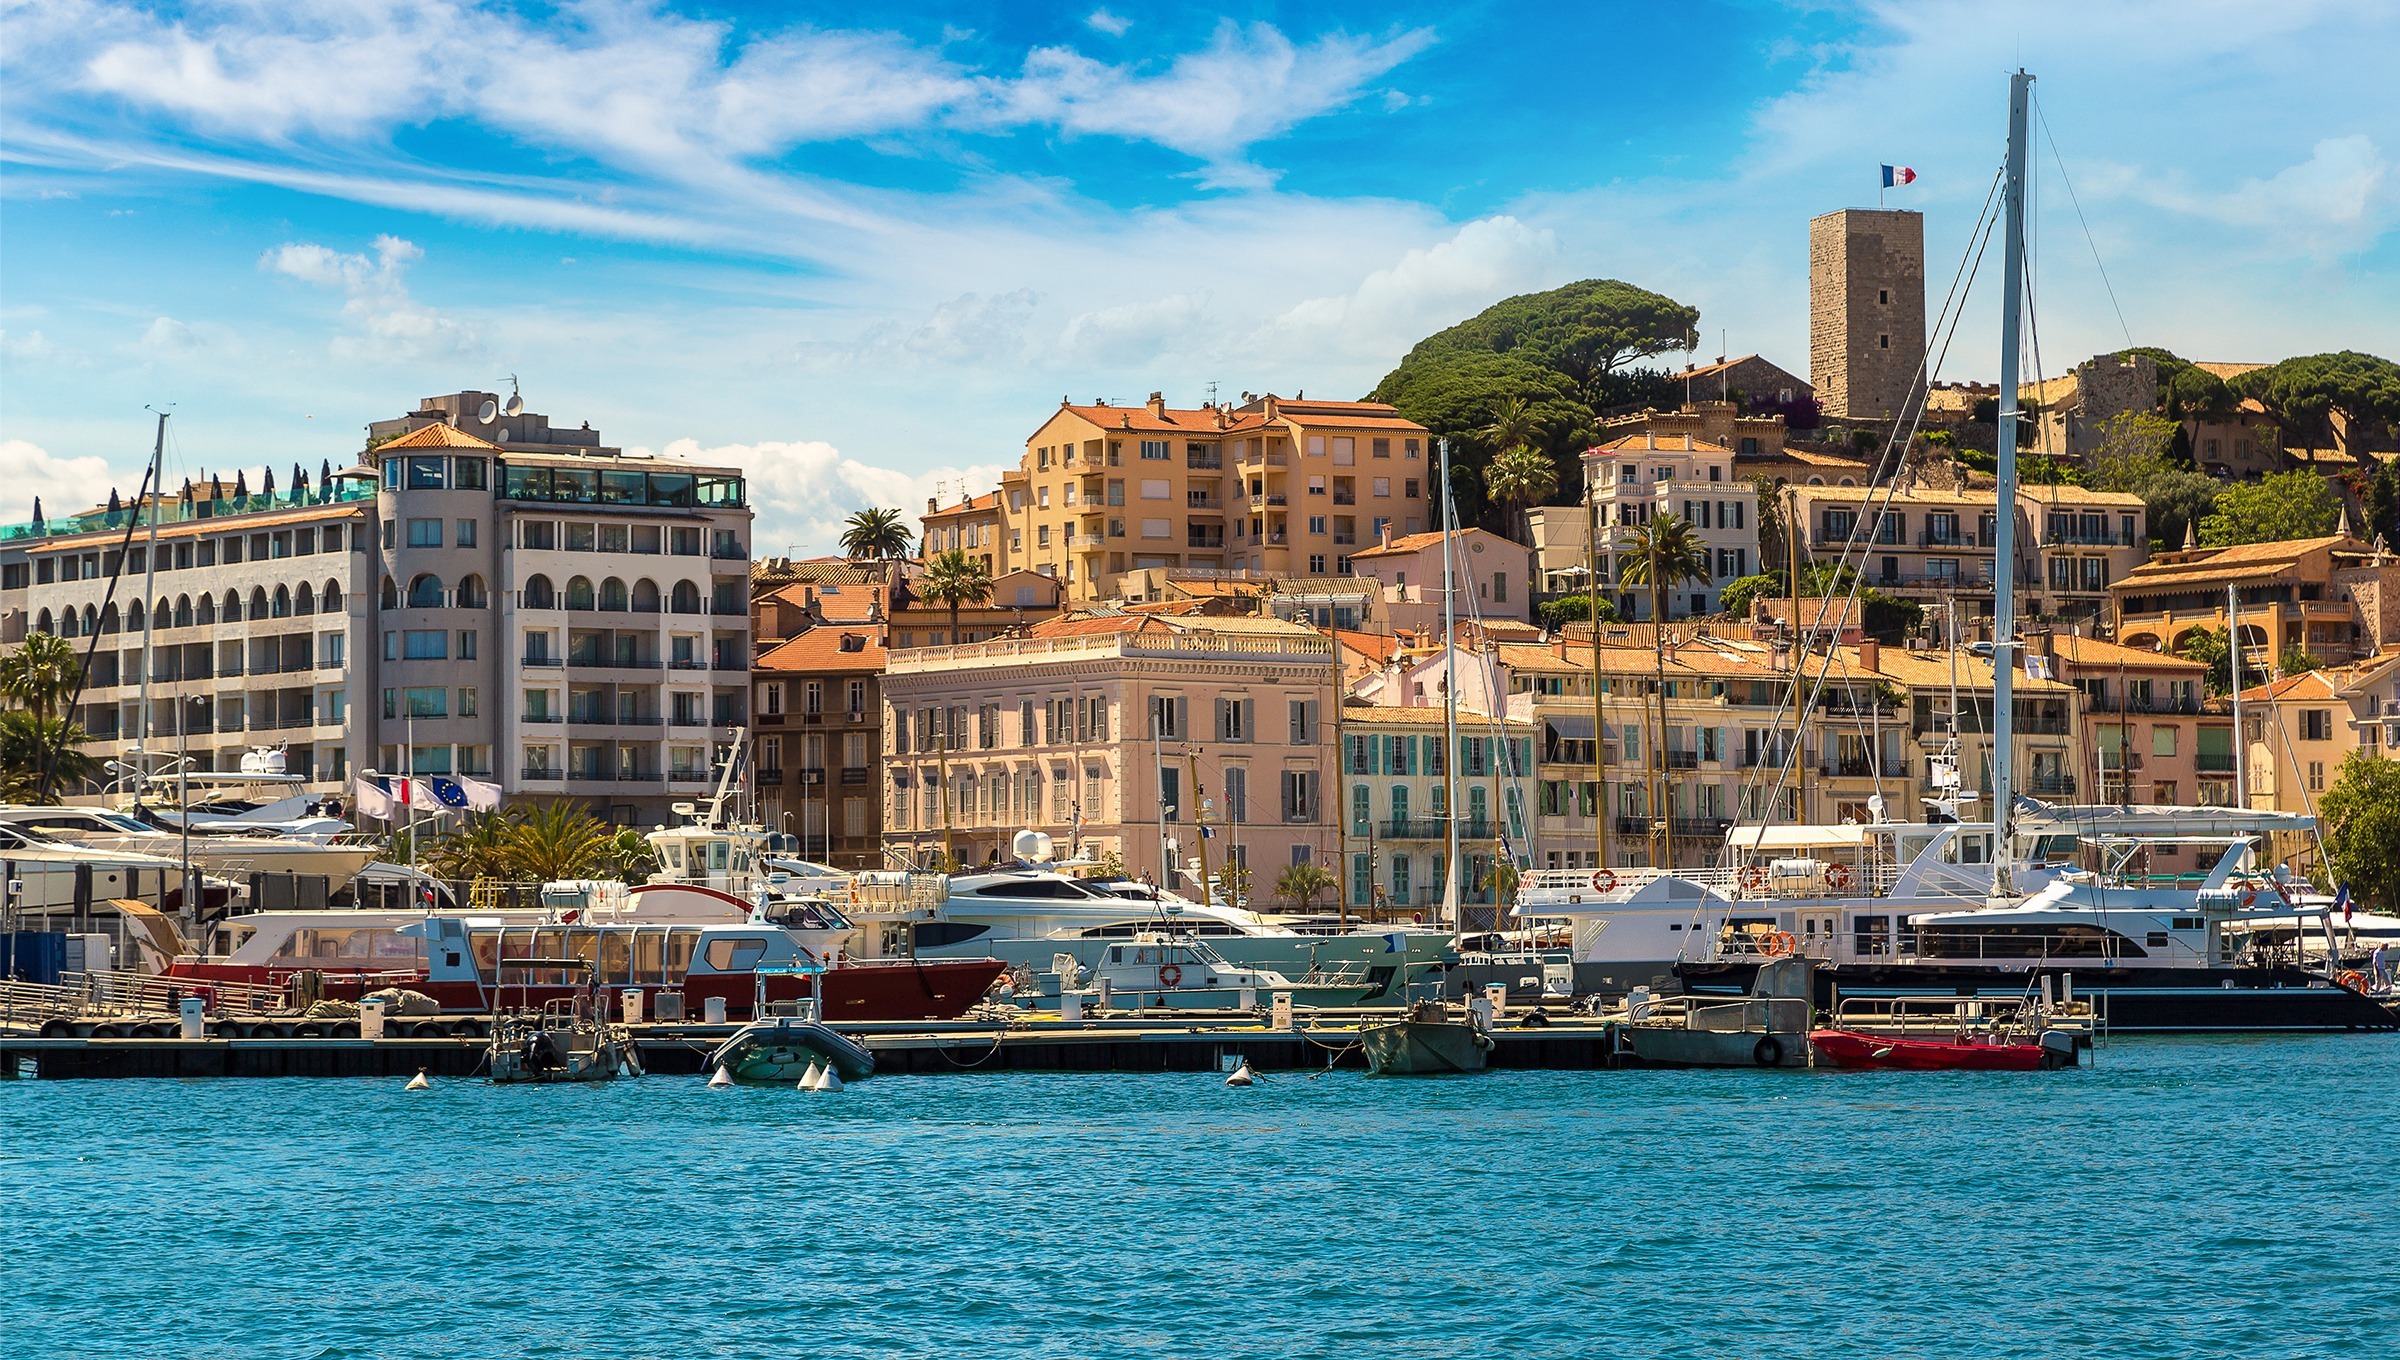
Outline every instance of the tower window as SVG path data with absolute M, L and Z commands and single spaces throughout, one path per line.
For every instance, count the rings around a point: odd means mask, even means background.
M 1888 289 L 1880 289 L 1878 295 L 1878 302 L 1882 305 L 1888 305 L 1890 301 L 1890 294 Z
M 1878 339 L 1878 347 L 1881 349 L 1889 349 L 1890 345 L 1890 338 L 1889 334 L 1879 334 Z

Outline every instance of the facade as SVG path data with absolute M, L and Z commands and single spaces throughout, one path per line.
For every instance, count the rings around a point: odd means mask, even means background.
M 1455 750 L 1451 748 L 1445 711 L 1438 707 L 1379 707 L 1352 700 L 1341 708 L 1340 754 L 1345 901 L 1384 919 L 1438 920 L 1444 892 L 1451 818 L 1449 785 L 1458 785 L 1457 827 L 1465 870 L 1458 887 L 1461 906 L 1486 908 L 1480 920 L 1473 911 L 1464 912 L 1467 929 L 1494 928 L 1489 908 L 1497 902 L 1493 864 L 1531 848 L 1535 724 L 1461 713 Z
M 1064 582 L 1069 601 L 1081 603 L 1117 598 L 1124 574 L 1154 569 L 1304 576 L 1348 575 L 1350 555 L 1379 541 L 1384 530 L 1407 535 L 1424 529 L 1432 453 L 1429 432 L 1380 403 L 1249 397 L 1243 404 L 1171 408 L 1155 393 L 1140 407 L 1063 404 L 1030 438 L 1020 468 L 1003 476 L 1004 550 L 1010 567 L 1039 570 Z
M 920 557 L 928 561 L 944 551 L 959 551 L 978 561 L 996 577 L 1016 569 L 1009 550 L 1003 491 L 995 491 L 965 498 L 946 508 L 935 498 L 929 498 L 922 522 Z
M 2077 689 L 2089 784 L 2079 792 L 2086 801 L 2114 804 L 2233 806 L 2235 752 L 2229 702 L 2206 697 L 2206 665 L 2182 658 L 2081 637 L 2053 635 L 2042 642 L 2058 678 Z
M 1529 623 L 1534 582 L 1533 550 L 1506 538 L 1472 526 L 1452 534 L 1451 577 L 1456 594 L 1455 612 L 1460 621 L 1509 619 Z M 1440 629 L 1443 615 L 1444 535 L 1438 531 L 1390 538 L 1351 557 L 1353 571 L 1380 584 L 1386 622 L 1395 630 Z
M 887 658 L 882 625 L 827 622 L 767 648 L 754 663 L 751 725 L 755 752 L 755 782 L 764 825 L 798 837 L 803 856 L 846 869 L 882 868 L 883 759 L 881 679 Z
M 956 617 L 957 638 L 951 637 L 952 615 L 947 605 L 923 598 L 904 582 L 898 593 L 898 605 L 891 614 L 891 643 L 894 647 L 937 646 L 957 642 L 976 642 L 1017 632 L 1056 616 L 1062 604 L 1064 587 L 1058 579 L 1028 568 L 1001 573 L 993 582 L 991 597 L 981 604 L 961 604 Z
M 1014 833 L 1025 828 L 1050 833 L 1063 855 L 1119 856 L 1128 870 L 1166 882 L 1168 843 L 1178 864 L 1204 853 L 1194 820 L 1205 815 L 1219 832 L 1204 847 L 1213 871 L 1231 859 L 1251 871 L 1251 895 L 1264 899 L 1284 866 L 1308 861 L 1338 872 L 1332 710 L 1339 690 L 1331 640 L 1309 628 L 1270 618 L 1186 617 L 1113 611 L 1060 617 L 1018 638 L 892 651 L 883 684 L 886 796 L 885 847 L 897 863 L 932 864 L 948 842 L 953 861 L 969 865 L 1007 857 Z
M 2289 648 L 2301 648 L 2324 662 L 2372 655 L 2400 641 L 2400 558 L 2342 533 L 2324 538 L 2164 552 L 2112 584 L 2110 592 L 2117 640 L 2131 647 L 2177 652 L 2198 631 L 2227 627 L 2227 588 L 2238 589 L 2243 662 L 2247 675 L 2265 674 Z
M 2341 763 L 2355 750 L 2389 758 L 2400 746 L 2400 652 L 2389 652 L 2349 666 L 2310 671 L 2246 690 L 2243 694 L 2243 747 L 2250 807 L 2314 815 L 2317 801 L 2337 777 Z
M 1680 585 L 1668 598 L 1670 616 L 1714 614 L 1724 584 L 1762 569 L 1759 551 L 1756 490 L 1736 475 L 1732 449 L 1689 435 L 1628 435 L 1585 452 L 1586 493 L 1598 506 L 1602 588 L 1614 590 L 1620 615 L 1631 621 L 1651 618 L 1650 590 L 1627 582 L 1626 569 L 1634 529 L 1664 514 L 1677 514 L 1691 524 L 1708 554 L 1712 570 L 1707 579 Z M 1586 536 L 1570 530 L 1559 538 L 1574 542 Z
M 1684 400 L 1687 407 L 1697 404 L 1721 404 L 1737 408 L 1793 407 L 1813 399 L 1814 393 L 1809 383 L 1755 354 L 1704 365 L 1691 365 L 1673 376 L 1684 384 Z M 1617 421 L 1603 423 L 1604 430 L 1613 429 Z
M 1826 418 L 1840 420 L 1893 420 L 1906 413 L 1924 378 L 1922 367 L 1926 355 L 1925 258 L 1922 214 L 1915 211 L 1844 209 L 1811 219 L 1809 233 L 1810 326 L 1810 381 Z

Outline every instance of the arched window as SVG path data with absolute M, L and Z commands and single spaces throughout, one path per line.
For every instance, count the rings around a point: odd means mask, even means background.
M 135 600 L 129 605 L 126 615 L 125 626 L 128 631 L 139 631 L 144 628 L 147 612 L 141 601 Z
M 293 606 L 291 592 L 287 586 L 279 584 L 272 599 L 271 616 L 277 618 L 291 617 Z
M 87 604 L 84 608 L 82 626 L 84 635 L 94 635 L 101 631 L 101 619 L 96 607 Z M 113 605 L 111 609 L 112 621 L 114 612 Z
M 552 584 L 546 576 L 537 574 L 528 579 L 523 590 L 525 607 L 547 609 L 555 607 L 555 597 Z
M 192 599 L 187 594 L 177 597 L 173 612 L 174 626 L 179 627 L 192 626 L 195 622 Z M 207 597 L 203 597 L 204 605 Z M 213 610 L 209 611 L 213 617 Z
M 268 616 L 268 599 L 263 587 L 254 587 L 249 600 L 249 615 L 253 620 Z
M 457 588 L 455 602 L 459 608 L 483 608 L 488 606 L 488 592 L 483 579 L 478 575 L 470 574 L 462 579 Z
M 79 620 L 76 611 L 69 607 L 62 615 L 55 631 L 59 637 L 72 638 L 79 635 Z
M 599 607 L 602 611 L 625 612 L 628 608 L 628 597 L 626 585 L 621 579 L 612 577 L 604 580 L 600 586 Z
M 194 621 L 198 625 L 210 625 L 217 621 L 217 610 L 214 597 L 204 594 L 198 601 Z
M 654 581 L 645 578 L 635 581 L 631 593 L 631 610 L 638 613 L 657 613 L 660 609 L 660 593 Z
M 441 608 L 444 601 L 444 584 L 437 575 L 427 573 L 419 575 L 412 580 L 408 590 L 407 605 L 411 608 Z
M 338 581 L 329 579 L 325 584 L 320 601 L 322 613 L 338 613 L 343 609 L 344 597 Z
M 53 614 L 47 608 L 40 612 L 37 619 L 35 632 L 53 634 L 58 632 Z
M 316 596 L 313 588 L 309 583 L 303 582 L 294 596 L 294 613 L 303 616 L 313 615 L 316 611 Z
M 116 634 L 120 628 L 120 618 L 117 606 L 112 603 L 99 615 L 98 622 L 99 631 L 106 634 Z
M 674 585 L 671 600 L 671 611 L 680 614 L 694 614 L 702 612 L 701 597 L 698 586 L 691 581 L 680 581 Z
M 570 610 L 592 610 L 595 605 L 595 594 L 592 582 L 587 577 L 575 576 L 568 583 L 566 593 L 566 607 Z
M 382 582 L 382 609 L 391 610 L 399 607 L 399 592 L 397 582 L 387 575 Z
M 219 617 L 226 622 L 236 622 L 242 619 L 241 598 L 237 591 L 228 590 L 224 596 Z

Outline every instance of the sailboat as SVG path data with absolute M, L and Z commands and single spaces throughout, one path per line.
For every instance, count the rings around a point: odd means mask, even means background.
M 1438 996 L 1413 1000 L 1397 1020 L 1361 1025 L 1361 1043 L 1372 1075 L 1434 1075 L 1484 1071 L 1494 1043 L 1484 1023 L 1490 1012 L 1470 1004 L 1466 1018 L 1457 1018 Z M 1444 494 L 1443 570 L 1445 685 L 1445 739 L 1449 754 L 1443 765 L 1447 842 L 1443 881 L 1443 917 L 1453 930 L 1454 943 L 1464 945 L 1459 883 L 1462 870 L 1457 797 L 1458 699 L 1455 617 L 1455 505 L 1449 494 L 1448 440 L 1438 442 L 1439 482 Z

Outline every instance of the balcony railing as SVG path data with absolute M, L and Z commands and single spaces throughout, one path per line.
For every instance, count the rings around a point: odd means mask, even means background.
M 2232 774 L 2237 770 L 2233 755 L 2219 755 L 2202 753 L 2195 756 L 2195 770 L 2201 774 Z
M 557 724 L 565 721 L 564 716 L 557 713 L 543 713 L 539 714 L 524 714 L 520 721 L 530 724 Z
M 1382 838 L 1398 840 L 1443 840 L 1448 838 L 1450 822 L 1445 816 L 1387 818 L 1373 824 Z M 1492 825 L 1486 820 L 1463 818 L 1458 821 L 1458 833 L 1462 839 L 1489 839 Z M 1354 824 L 1354 834 L 1367 834 Z
M 563 771 L 544 767 L 526 767 L 521 770 L 521 778 L 526 781 L 555 782 L 564 780 L 566 776 Z
M 2062 797 L 2073 797 L 2076 792 L 2076 778 L 2068 774 L 2037 773 L 2030 776 L 2025 786 L 2021 791 L 2030 796 L 2043 798 Z
M 1705 816 L 1698 817 L 1678 816 L 1672 819 L 1673 834 L 1686 837 L 1722 837 L 1732 826 L 1731 819 L 1719 817 Z
M 1666 754 L 1667 768 L 1679 770 L 1692 770 L 1698 768 L 1701 760 L 1700 753 L 1692 751 L 1669 750 Z
M 1875 777 L 1898 778 L 1906 777 L 1909 772 L 1908 762 L 1898 759 L 1884 759 L 1879 762 L 1873 758 L 1847 757 L 1825 761 L 1819 767 L 1819 774 L 1829 777 L 1856 778 L 1871 778 Z
M 846 766 L 841 769 L 840 782 L 845 785 L 862 785 L 870 782 L 872 771 L 870 767 L 858 766 Z

